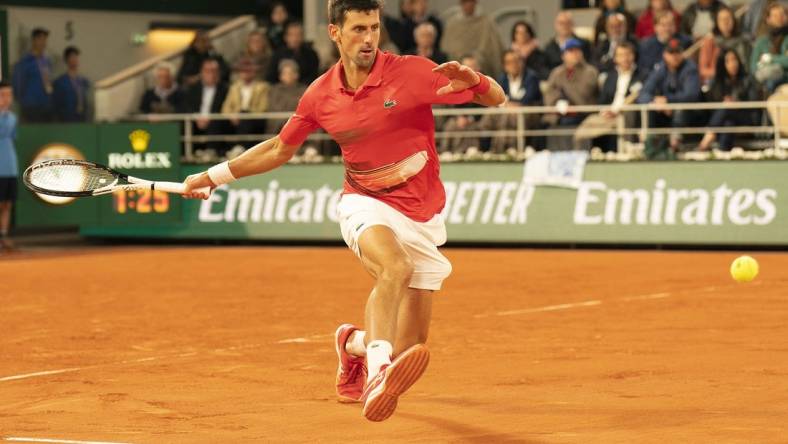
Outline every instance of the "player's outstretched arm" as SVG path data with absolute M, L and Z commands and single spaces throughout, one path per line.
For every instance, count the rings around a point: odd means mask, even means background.
M 473 90 L 474 94 L 474 98 L 473 102 L 486 106 L 499 106 L 506 102 L 506 98 L 505 93 L 499 84 L 493 79 L 488 76 L 475 72 L 469 67 L 454 61 L 439 65 L 432 70 L 441 74 L 449 79 L 450 83 L 436 91 L 439 96 L 463 91 L 467 89 Z
M 187 188 L 184 197 L 193 198 L 208 199 L 208 195 L 193 191 L 201 188 L 208 187 L 212 189 L 221 184 L 236 179 L 252 175 L 261 174 L 279 167 L 291 159 L 300 146 L 296 145 L 288 145 L 282 142 L 280 138 L 276 136 L 254 146 L 235 159 L 220 164 L 207 171 L 188 176 L 184 182 Z

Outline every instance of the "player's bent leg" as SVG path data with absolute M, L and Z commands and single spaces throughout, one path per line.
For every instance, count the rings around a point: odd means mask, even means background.
M 425 344 L 427 340 L 428 336 L 431 319 L 433 296 L 433 291 L 429 290 L 409 288 L 404 297 L 400 305 L 398 317 L 397 333 L 397 337 L 394 344 L 394 356 L 398 356 L 404 351 L 417 344 Z
M 413 262 L 389 226 L 377 225 L 368 228 L 360 235 L 358 244 L 363 264 L 376 280 L 374 290 L 370 295 L 367 305 L 366 315 L 368 342 L 367 351 L 369 378 L 374 377 L 381 365 L 389 363 L 396 335 L 399 306 L 411 280 L 413 272 Z

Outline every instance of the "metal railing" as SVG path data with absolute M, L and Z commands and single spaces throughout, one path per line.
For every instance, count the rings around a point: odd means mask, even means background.
M 703 134 L 709 132 L 739 134 L 768 134 L 772 136 L 775 148 L 780 146 L 781 132 L 788 134 L 788 101 L 756 101 L 758 102 L 675 103 L 662 105 L 652 104 L 632 104 L 619 107 L 619 117 L 625 113 L 639 113 L 640 127 L 626 127 L 624 118 L 619 118 L 606 134 L 615 135 L 620 142 L 627 136 L 636 136 L 643 142 L 648 136 L 677 134 Z M 459 131 L 445 131 L 437 127 L 435 135 L 437 140 L 460 137 L 479 138 L 490 138 L 503 137 L 516 139 L 513 148 L 522 153 L 526 148 L 526 137 L 575 136 L 578 127 L 529 128 L 526 123 L 529 115 L 558 114 L 558 108 L 553 106 L 518 106 L 520 107 L 476 108 L 435 108 L 433 112 L 436 119 L 464 116 L 514 116 L 516 124 L 506 129 L 479 129 Z M 222 142 L 261 142 L 277 134 L 242 134 L 196 135 L 192 124 L 198 119 L 227 120 L 265 120 L 270 119 L 287 120 L 293 112 L 269 112 L 264 113 L 220 114 L 153 114 L 131 116 L 129 120 L 155 122 L 183 122 L 183 130 L 184 162 L 195 162 L 194 145 L 199 143 Z M 769 123 L 762 125 L 711 127 L 705 126 L 649 128 L 649 112 L 670 110 L 675 111 L 712 111 L 720 109 L 751 110 L 766 110 L 771 117 Z M 611 110 L 611 105 L 568 106 L 565 114 L 593 114 Z M 332 139 L 329 135 L 322 132 L 314 132 L 306 141 L 322 141 Z

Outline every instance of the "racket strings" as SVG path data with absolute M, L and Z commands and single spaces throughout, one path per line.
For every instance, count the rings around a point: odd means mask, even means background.
M 99 168 L 91 168 L 85 165 L 52 165 L 54 166 L 44 167 L 31 171 L 29 179 L 32 184 L 40 188 L 56 191 L 67 192 L 82 192 L 93 191 L 111 185 L 117 178 L 109 171 Z

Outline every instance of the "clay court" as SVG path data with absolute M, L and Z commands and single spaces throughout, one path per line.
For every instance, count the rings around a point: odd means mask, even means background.
M 728 275 L 728 264 L 740 253 L 447 249 L 455 272 L 436 301 L 430 342 L 432 361 L 424 377 L 401 400 L 395 416 L 383 423 L 368 423 L 357 406 L 336 403 L 333 388 L 336 363 L 331 337 L 338 323 L 363 321 L 363 304 L 372 283 L 351 253 L 342 248 L 132 247 L 90 248 L 64 252 L 27 252 L 0 259 L 2 337 L 0 341 L 0 442 L 92 441 L 136 443 L 346 442 L 584 443 L 775 443 L 788 441 L 788 254 L 758 253 L 762 273 L 753 284 L 735 284 Z

